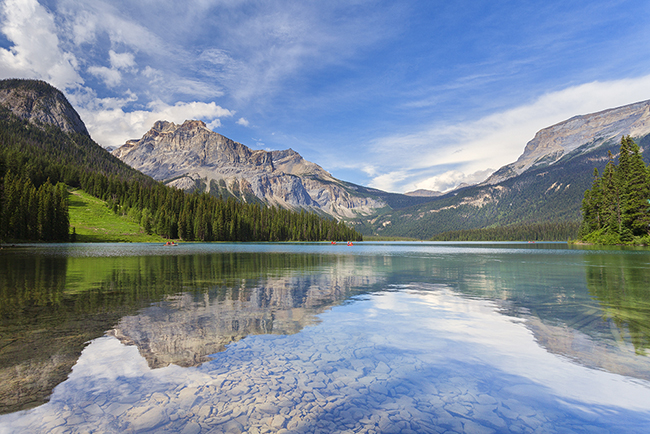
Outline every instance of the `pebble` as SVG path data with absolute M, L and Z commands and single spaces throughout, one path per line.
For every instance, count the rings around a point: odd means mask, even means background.
M 132 418 L 130 425 L 131 428 L 136 431 L 141 431 L 150 430 L 156 427 L 165 421 L 163 410 L 157 407 L 151 407 L 139 416 Z
M 190 422 L 186 424 L 184 428 L 182 429 L 181 434 L 198 434 L 201 430 L 201 428 L 199 424 L 195 422 L 191 421 Z

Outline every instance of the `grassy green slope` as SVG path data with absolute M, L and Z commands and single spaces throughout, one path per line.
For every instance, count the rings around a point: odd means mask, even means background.
M 168 241 L 156 235 L 147 235 L 139 225 L 126 216 L 119 216 L 112 212 L 104 202 L 80 190 L 74 190 L 70 192 L 69 201 L 70 229 L 75 228 L 76 234 L 76 241 L 83 242 L 164 242 Z

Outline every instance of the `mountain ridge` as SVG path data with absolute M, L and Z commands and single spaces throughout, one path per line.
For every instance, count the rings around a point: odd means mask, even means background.
M 580 217 L 580 204 L 585 190 L 590 186 L 594 166 L 602 170 L 608 160 L 607 151 L 617 154 L 620 136 L 630 134 L 644 150 L 650 149 L 650 100 L 571 118 L 538 131 L 515 162 L 502 167 L 481 184 L 463 187 L 435 197 L 429 192 L 411 192 L 414 196 L 386 192 L 336 179 L 318 164 L 307 161 L 292 149 L 274 151 L 254 150 L 210 130 L 201 120 L 189 120 L 180 125 L 160 120 L 140 139 L 130 140 L 113 152 L 112 162 L 103 162 L 94 169 L 110 174 L 124 171 L 123 162 L 138 170 L 126 177 L 150 175 L 155 179 L 184 190 L 206 191 L 212 194 L 294 210 L 303 209 L 345 220 L 367 235 L 406 236 L 424 239 L 447 230 L 470 229 L 551 221 L 577 221 Z M 50 134 L 54 131 L 45 127 L 50 124 L 68 133 L 48 144 L 57 159 L 74 157 L 79 167 L 89 167 L 103 154 L 110 155 L 96 144 L 86 146 L 91 139 L 81 119 L 62 93 L 45 82 L 30 80 L 0 80 L 0 104 L 3 116 L 17 118 Z M 646 162 L 650 153 L 645 152 Z
M 201 190 L 217 195 L 235 196 L 245 201 L 258 201 L 268 205 L 294 209 L 305 209 L 328 214 L 337 218 L 353 218 L 359 215 L 369 215 L 388 205 L 385 201 L 370 194 L 358 194 L 351 184 L 338 180 L 320 166 L 306 160 L 292 149 L 277 151 L 254 150 L 208 129 L 203 121 L 187 120 L 180 126 L 168 121 L 158 121 L 141 139 L 128 141 L 122 146 L 114 150 L 112 154 L 136 169 L 166 184 L 185 190 Z
M 585 191 L 591 187 L 594 168 L 602 172 L 611 155 L 616 159 L 619 151 L 621 136 L 630 134 L 641 148 L 646 165 L 650 160 L 650 106 L 650 100 L 589 114 L 574 117 L 539 131 L 516 162 L 502 167 L 488 180 L 480 184 L 455 190 L 424 204 L 390 211 L 371 219 L 357 219 L 355 227 L 365 235 L 402 236 L 426 239 L 442 233 L 463 230 L 546 223 L 575 223 L 581 221 L 581 204 Z
M 608 141 L 618 141 L 623 136 L 642 137 L 650 133 L 650 100 L 635 103 L 604 110 L 590 114 L 574 116 L 566 120 L 538 131 L 533 139 L 527 143 L 521 156 L 513 163 L 503 166 L 491 175 L 482 185 L 494 185 L 535 167 L 552 165 L 566 155 L 582 147 L 583 153 L 601 146 Z

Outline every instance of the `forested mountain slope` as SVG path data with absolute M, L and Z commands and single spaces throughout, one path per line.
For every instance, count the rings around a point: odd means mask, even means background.
M 0 240 L 25 240 L 64 241 L 68 239 L 69 227 L 67 187 L 80 188 L 94 196 L 104 200 L 115 213 L 128 216 L 141 224 L 146 233 L 154 232 L 164 237 L 206 241 L 221 240 L 237 241 L 260 240 L 358 240 L 361 236 L 342 223 L 308 214 L 224 200 L 207 194 L 187 194 L 181 190 L 165 186 L 122 162 L 93 141 L 82 127 L 65 132 L 60 126 L 59 118 L 42 118 L 39 113 L 64 113 L 69 119 L 78 119 L 77 115 L 60 92 L 46 83 L 27 80 L 6 80 L 0 84 L 12 96 L 0 104 Z
M 85 125 L 76 111 L 61 92 L 45 82 L 37 80 L 11 79 L 9 80 L 0 80 L 0 105 L 11 111 L 14 115 L 20 119 L 26 120 L 35 125 L 40 126 L 50 125 L 55 126 L 68 133 L 78 133 L 89 136 Z

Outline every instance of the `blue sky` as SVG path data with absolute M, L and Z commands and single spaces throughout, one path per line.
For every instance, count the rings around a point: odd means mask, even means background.
M 187 119 L 202 119 L 215 131 L 255 149 L 293 149 L 341 179 L 397 193 L 419 189 L 448 190 L 463 182 L 480 182 L 492 171 L 516 160 L 537 130 L 574 116 L 650 99 L 650 1 L 436 1 L 384 1 L 362 0 L 330 1 L 218 0 L 162 1 L 104 0 L 5 0 L 0 3 L 0 78 L 43 78 L 65 92 L 82 117 L 94 139 L 103 146 L 119 146 L 129 139 L 140 138 L 159 118 L 179 123 Z

